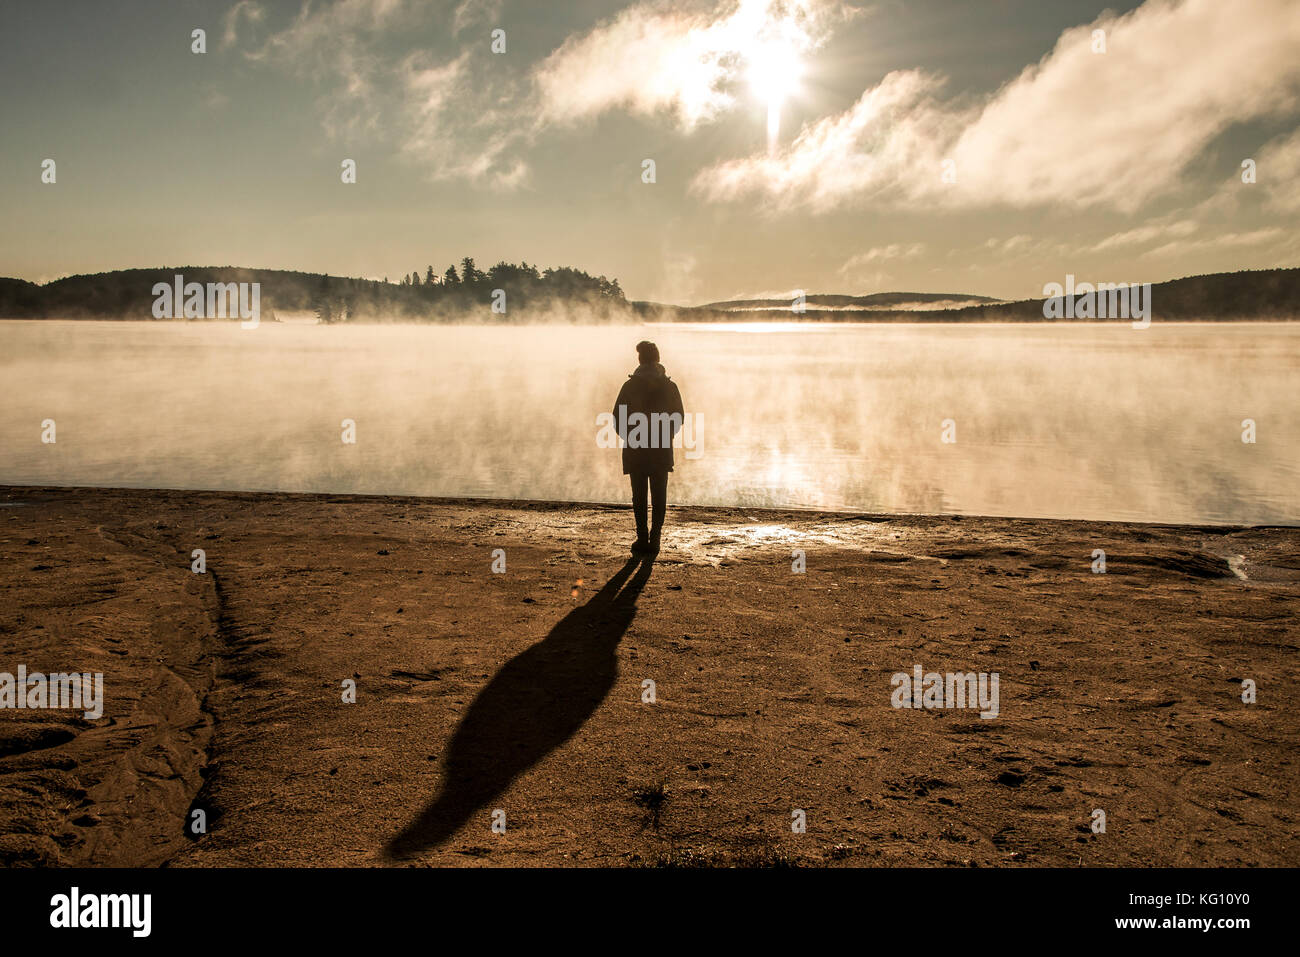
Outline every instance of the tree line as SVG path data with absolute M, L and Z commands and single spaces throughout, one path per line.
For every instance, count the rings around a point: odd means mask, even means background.
M 539 269 L 536 265 L 500 262 L 483 272 L 469 256 L 437 275 L 433 267 L 401 277 L 399 281 L 360 279 L 294 271 L 194 266 L 123 270 L 66 277 L 43 284 L 0 278 L 0 318 L 153 318 L 154 284 L 171 284 L 179 273 L 186 283 L 259 283 L 263 318 L 270 319 L 275 311 L 290 313 L 314 312 L 325 322 L 396 319 L 407 321 L 529 321 L 570 307 L 584 319 L 622 319 L 630 307 L 618 281 L 570 267 Z M 502 303 L 505 311 L 491 309 L 494 301 Z

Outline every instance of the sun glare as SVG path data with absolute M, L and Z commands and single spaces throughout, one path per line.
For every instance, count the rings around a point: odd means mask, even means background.
M 802 71 L 802 65 L 796 51 L 788 44 L 765 44 L 747 54 L 748 67 L 747 76 L 752 92 L 768 106 L 779 105 L 796 90 Z
M 757 46 L 746 55 L 748 82 L 755 97 L 767 106 L 767 128 L 769 149 L 774 149 L 779 136 L 781 108 L 786 99 L 796 92 L 802 75 L 802 64 L 797 51 L 789 43 L 766 43 Z

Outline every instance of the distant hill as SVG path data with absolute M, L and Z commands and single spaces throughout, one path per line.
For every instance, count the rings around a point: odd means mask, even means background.
M 626 300 L 618 282 L 570 268 L 538 269 L 534 265 L 500 263 L 483 273 L 465 259 L 458 274 L 454 267 L 437 276 L 430 267 L 418 283 L 409 275 L 397 283 L 300 272 L 229 267 L 181 267 L 133 269 L 69 277 L 42 284 L 0 277 L 0 318 L 152 319 L 155 283 L 172 283 L 178 273 L 189 283 L 260 282 L 261 318 L 270 322 L 278 309 L 288 318 L 314 314 L 324 321 L 538 321 L 559 315 L 576 321 L 679 321 L 688 322 L 819 321 L 884 322 L 1011 322 L 1044 321 L 1043 299 L 1005 301 L 968 294 L 895 292 L 859 296 L 819 294 L 805 296 L 806 312 L 792 313 L 789 299 L 733 300 L 686 307 Z M 1300 319 L 1300 267 L 1202 275 L 1152 284 L 1153 321 L 1227 321 Z M 505 289 L 506 313 L 492 312 L 493 290 Z
M 628 307 L 619 283 L 569 268 L 539 270 L 534 265 L 500 263 L 483 273 L 469 259 L 439 275 L 428 269 L 422 282 L 415 273 L 396 283 L 281 270 L 191 266 L 123 270 L 64 278 L 41 285 L 15 279 L 0 279 L 0 318 L 153 319 L 154 284 L 172 285 L 177 274 L 187 283 L 259 283 L 261 320 L 271 321 L 276 310 L 291 314 L 313 313 L 325 321 L 448 321 L 473 315 L 486 321 L 543 318 L 557 307 L 599 320 L 627 316 Z M 505 290 L 504 313 L 493 311 L 494 290 Z
M 1044 299 L 1030 299 L 1007 302 L 984 297 L 949 294 L 885 293 L 867 296 L 806 295 L 807 311 L 794 314 L 789 299 L 734 300 L 693 307 L 677 307 L 638 302 L 632 305 L 644 319 L 655 321 L 712 322 L 797 321 L 890 322 L 1021 322 L 1044 321 Z M 1300 267 L 1202 275 L 1151 284 L 1152 321 L 1235 321 L 1300 319 Z M 1080 275 L 1078 282 L 1091 278 Z
M 805 304 L 809 310 L 886 311 L 941 310 L 1003 301 L 988 297 L 965 294 L 891 292 L 859 296 L 818 294 L 805 296 Z M 773 299 L 734 300 L 704 304 L 697 308 L 743 312 L 776 309 L 790 309 L 791 297 Z

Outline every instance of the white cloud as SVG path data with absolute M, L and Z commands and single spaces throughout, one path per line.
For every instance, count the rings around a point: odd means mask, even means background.
M 502 90 L 509 78 L 472 72 L 471 46 L 452 58 L 439 59 L 423 49 L 402 56 L 403 45 L 410 49 L 409 37 L 430 23 L 449 23 L 457 31 L 493 18 L 499 11 L 499 0 L 466 0 L 454 6 L 449 0 L 338 0 L 327 4 L 304 2 L 292 22 L 244 54 L 250 61 L 311 79 L 321 91 L 316 102 L 326 134 L 341 142 L 376 136 L 392 139 L 401 158 L 425 170 L 430 179 L 461 179 L 502 188 L 518 186 L 527 178 L 527 164 L 511 151 L 514 146 L 531 138 L 536 128 L 533 109 Z M 240 1 L 227 17 L 229 30 L 240 18 Z M 477 49 L 486 52 L 486 37 Z M 254 18 L 247 7 L 242 17 Z
M 1175 240 L 1149 250 L 1143 254 L 1151 257 L 1170 256 L 1177 256 L 1181 257 L 1197 253 L 1212 252 L 1271 244 L 1289 235 L 1287 231 L 1279 227 L 1267 227 L 1259 229 L 1241 232 L 1233 232 L 1219 233 L 1200 240 Z
M 1062 247 L 1062 254 L 1073 256 L 1106 253 L 1128 257 L 1136 256 L 1144 258 L 1183 257 L 1198 254 L 1273 245 L 1288 235 L 1287 230 L 1274 226 L 1264 226 L 1254 229 L 1229 231 L 1217 230 L 1205 222 L 1187 218 L 1170 218 L 1111 235 L 1093 244 Z
M 417 54 L 406 58 L 399 67 L 401 128 L 403 132 L 400 150 L 408 159 L 427 165 L 433 177 L 466 175 L 473 179 L 484 173 L 486 168 L 471 169 L 468 164 L 477 159 L 466 151 L 457 149 L 457 143 L 448 135 L 468 83 L 468 57 L 466 53 L 449 62 L 435 64 L 425 55 Z
M 896 260 L 909 260 L 917 258 L 925 252 L 926 244 L 919 243 L 901 244 L 896 243 L 872 248 L 851 257 L 840 267 L 839 272 L 845 274 L 858 271 L 864 266 Z
M 574 123 L 616 108 L 643 114 L 670 113 L 685 130 L 712 119 L 735 104 L 737 83 L 757 51 L 781 46 L 796 57 L 816 49 L 826 40 L 832 27 L 855 12 L 837 0 L 728 0 L 707 9 L 686 10 L 659 2 L 635 4 L 581 36 L 569 38 L 534 72 L 545 123 Z
M 486 35 L 477 47 L 467 41 L 457 57 L 437 59 L 426 50 L 397 54 L 405 37 L 432 22 L 446 23 L 452 36 L 497 22 L 501 0 L 335 0 L 331 3 L 304 2 L 292 22 L 243 54 L 251 61 L 311 79 L 321 91 L 316 103 L 327 135 L 347 141 L 362 136 L 391 136 L 403 158 L 426 168 L 431 179 L 457 178 L 506 188 L 526 182 L 529 171 L 523 153 L 546 128 L 584 122 L 612 109 L 672 115 L 687 130 L 733 106 L 738 79 L 753 52 L 781 44 L 800 54 L 814 50 L 827 38 L 833 25 L 854 14 L 841 0 L 696 0 L 687 3 L 640 2 L 566 42 L 527 73 L 486 68 Z M 243 21 L 261 19 L 263 8 L 243 0 L 226 17 L 231 37 Z
M 339 0 L 326 4 L 303 3 L 291 23 L 243 54 L 250 61 L 310 79 L 322 91 L 316 100 L 327 135 L 344 140 L 378 131 L 391 91 L 391 70 L 388 56 L 381 54 L 379 41 L 417 22 L 432 11 L 432 0 Z
M 867 199 L 888 192 L 894 197 L 919 197 L 932 191 L 940 176 L 941 143 L 954 138 L 956 118 L 939 106 L 934 96 L 943 85 L 940 78 L 917 71 L 901 71 L 888 74 L 877 86 L 865 93 L 849 111 L 805 127 L 786 150 L 718 164 L 699 173 L 692 187 L 710 200 L 733 200 L 752 195 L 766 196 L 778 208 L 805 207 L 821 213 L 840 207 L 846 198 Z
M 1017 234 L 1005 239 L 990 238 L 984 244 L 986 248 L 993 249 L 1002 252 L 1012 252 L 1023 248 L 1032 243 L 1033 237 L 1027 234 Z
M 1109 250 L 1146 245 L 1154 241 L 1176 238 L 1180 239 L 1190 235 L 1200 228 L 1196 222 L 1186 219 L 1163 223 L 1154 223 L 1114 234 L 1089 247 L 1086 252 L 1104 252 Z
M 886 264 L 912 261 L 921 257 L 928 249 L 924 242 L 893 243 L 868 249 L 852 256 L 840 266 L 837 272 L 842 279 L 860 289 L 883 289 L 895 281 L 895 275 Z
M 489 108 L 477 108 L 476 87 L 469 68 L 471 54 L 466 50 L 455 61 L 432 65 L 423 54 L 408 57 L 401 66 L 403 130 L 402 155 L 412 162 L 426 167 L 432 179 L 465 179 L 507 189 L 520 185 L 527 177 L 528 167 L 520 158 L 510 155 L 511 147 L 529 136 L 528 127 L 507 125 Z M 472 117 L 465 116 L 465 102 L 476 103 Z
M 1300 87 L 1300 4 L 1292 0 L 1184 0 L 1150 0 L 1137 10 L 1063 32 L 1054 50 L 978 106 L 941 98 L 942 79 L 915 71 L 889 73 L 846 112 L 807 126 L 788 148 L 773 155 L 757 155 L 716 165 L 698 174 L 693 187 L 710 200 L 725 201 L 751 196 L 765 197 L 775 208 L 833 209 L 849 199 L 915 206 L 977 207 L 997 204 L 1103 206 L 1130 211 L 1179 185 L 1181 172 L 1223 131 L 1242 120 L 1295 113 Z M 1107 31 L 1107 53 L 1092 53 L 1091 34 L 1096 27 Z M 945 159 L 955 162 L 956 184 L 941 179 Z

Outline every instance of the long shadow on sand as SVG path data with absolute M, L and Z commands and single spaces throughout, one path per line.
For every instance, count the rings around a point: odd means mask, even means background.
M 589 718 L 611 690 L 617 676 L 616 647 L 634 618 L 636 600 L 651 574 L 653 561 L 633 558 L 590 601 L 566 615 L 544 638 L 509 661 L 474 700 L 454 734 L 447 751 L 443 790 L 418 818 L 390 840 L 383 852 L 388 859 L 403 859 L 440 844 L 453 835 L 469 818 L 503 792 L 516 777 L 569 739 Z

